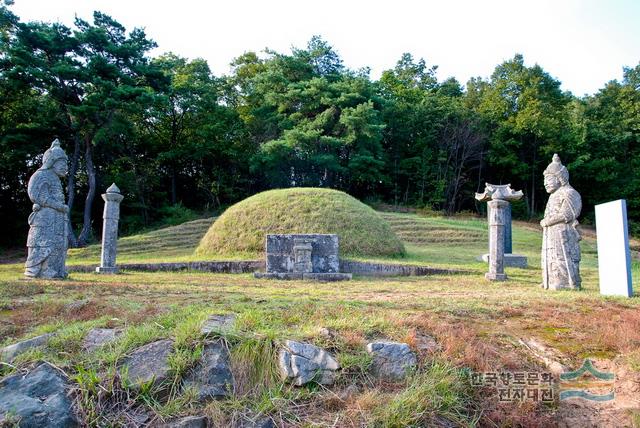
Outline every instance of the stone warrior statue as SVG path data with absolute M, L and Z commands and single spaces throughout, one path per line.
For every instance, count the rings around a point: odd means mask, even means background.
M 580 195 L 574 188 L 569 185 L 569 174 L 565 166 L 563 166 L 558 155 L 554 153 L 552 162 L 544 172 L 544 185 L 546 190 L 550 195 L 543 218 L 539 223 L 543 228 L 543 237 L 541 258 L 543 275 L 543 288 L 556 290 L 566 288 L 579 289 L 581 284 L 579 269 L 579 264 L 581 257 L 579 242 L 582 238 L 577 228 L 578 224 L 577 218 L 581 211 L 582 204 Z
M 60 146 L 60 142 L 56 138 L 48 150 L 44 153 L 42 165 L 31 177 L 28 184 L 28 195 L 33 204 L 33 211 L 30 215 L 28 221 L 30 228 L 27 241 L 28 257 L 25 266 L 25 276 L 33 278 L 65 278 L 67 274 L 65 267 L 65 263 L 67 248 L 67 219 L 68 207 L 65 203 L 65 199 L 60 179 L 68 174 L 66 154 Z

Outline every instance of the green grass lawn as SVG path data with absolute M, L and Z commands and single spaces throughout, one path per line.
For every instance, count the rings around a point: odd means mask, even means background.
M 540 289 L 540 232 L 535 225 L 515 221 L 513 229 L 513 251 L 529 257 L 529 269 L 506 268 L 510 280 L 496 284 L 483 279 L 487 266 L 474 260 L 488 248 L 485 219 L 424 217 L 413 214 L 381 213 L 405 244 L 407 257 L 381 260 L 465 269 L 469 274 L 386 278 L 355 277 L 353 281 L 337 283 L 256 280 L 250 275 L 212 274 L 197 272 L 128 272 L 115 276 L 73 273 L 67 281 L 22 281 L 20 263 L 0 265 L 0 344 L 9 344 L 23 338 L 54 331 L 59 335 L 45 348 L 21 355 L 14 365 L 0 368 L 5 374 L 43 358 L 74 374 L 84 388 L 80 401 L 89 425 L 118 425 L 115 416 L 101 415 L 91 385 L 96 382 L 115 397 L 114 368 L 118 360 L 136 347 L 160 337 L 175 338 L 177 351 L 172 366 L 176 383 L 193 362 L 203 341 L 198 334 L 199 323 L 210 313 L 238 313 L 237 328 L 225 338 L 232 347 L 233 371 L 241 381 L 232 398 L 199 406 L 188 393 L 173 389 L 168 401 L 159 401 L 147 395 L 131 393 L 135 404 L 160 420 L 178 415 L 205 414 L 222 427 L 244 414 L 265 414 L 281 426 L 554 426 L 565 417 L 560 403 L 500 403 L 492 390 L 473 388 L 469 385 L 469 371 L 546 371 L 543 364 L 517 343 L 520 339 L 533 338 L 558 352 L 565 366 L 577 367 L 586 356 L 614 362 L 627 370 L 625 376 L 640 376 L 640 298 L 605 298 L 598 294 L 597 264 L 594 239 L 586 235 L 583 241 L 583 290 L 553 292 Z M 273 376 L 273 353 L 279 341 L 291 338 L 311 342 L 335 354 L 342 368 L 337 384 L 329 389 L 314 387 L 293 388 Z M 214 219 L 204 219 L 119 240 L 119 262 L 196 260 L 192 252 Z M 420 368 L 407 380 L 398 384 L 379 383 L 368 374 L 369 359 L 364 349 L 367 342 L 378 338 L 405 342 L 417 349 L 422 335 L 433 336 L 441 347 L 433 354 L 420 354 Z M 125 332 L 113 345 L 89 355 L 79 349 L 84 334 L 93 326 L 121 327 Z M 99 246 L 70 251 L 70 264 L 99 262 Z M 636 253 L 634 261 L 634 287 L 638 290 L 639 267 Z M 620 410 L 620 417 L 631 421 L 633 410 Z M 320 326 L 336 333 L 331 338 L 319 333 Z M 69 304 L 80 301 L 86 303 L 78 310 L 70 310 Z

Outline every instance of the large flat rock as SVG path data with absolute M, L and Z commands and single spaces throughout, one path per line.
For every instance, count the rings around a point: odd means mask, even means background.
M 205 401 L 224 398 L 230 395 L 233 391 L 234 384 L 230 366 L 229 353 L 223 341 L 209 342 L 205 344 L 200 361 L 187 375 L 184 382 L 185 387 L 194 387 L 198 393 L 198 401 Z
M 233 330 L 237 316 L 234 314 L 212 314 L 206 319 L 202 325 L 201 330 L 201 334 L 204 336 L 227 333 L 232 330 Z
M 83 341 L 82 348 L 85 352 L 93 352 L 105 345 L 112 342 L 116 340 L 121 333 L 120 330 L 105 328 L 94 328 L 89 331 L 85 337 Z
M 80 426 L 72 409 L 72 402 L 67 394 L 70 384 L 68 377 L 58 369 L 48 363 L 44 362 L 26 374 L 17 373 L 0 380 L 0 426 L 4 426 L 1 419 L 8 418 L 9 422 L 12 418 L 19 419 L 18 427 L 56 427 L 63 428 Z
M 170 368 L 168 362 L 169 356 L 173 350 L 173 340 L 164 339 L 149 343 L 134 350 L 129 356 L 124 358 L 120 366 L 121 373 L 126 370 L 128 382 L 135 388 L 139 388 L 140 386 L 151 382 L 155 386 L 159 386 L 168 379 Z
M 411 350 L 408 344 L 388 341 L 371 342 L 367 346 L 367 351 L 373 358 L 372 367 L 372 371 L 375 376 L 384 380 L 397 381 L 401 380 L 407 375 L 409 371 L 415 368 L 417 364 L 417 360 L 416 356 Z
M 31 349 L 38 347 L 45 346 L 49 340 L 54 334 L 53 333 L 50 333 L 38 336 L 37 336 L 30 339 L 15 343 L 15 344 L 7 346 L 1 349 L 0 350 L 0 361 L 8 362 L 10 363 L 19 355 Z
M 287 340 L 282 348 L 279 352 L 278 361 L 278 366 L 282 376 L 290 381 L 295 385 L 300 386 L 312 382 L 327 385 L 332 385 L 335 379 L 336 372 L 339 368 L 338 362 L 326 351 L 311 344 Z

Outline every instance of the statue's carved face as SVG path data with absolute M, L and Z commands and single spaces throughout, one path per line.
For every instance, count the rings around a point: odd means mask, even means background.
M 546 191 L 550 194 L 554 192 L 559 188 L 561 187 L 561 183 L 559 179 L 559 178 L 552 174 L 545 174 L 544 177 L 544 184 Z
M 58 177 L 65 177 L 68 173 L 68 168 L 67 163 L 65 159 L 59 159 L 54 163 L 53 168 L 54 171 Z

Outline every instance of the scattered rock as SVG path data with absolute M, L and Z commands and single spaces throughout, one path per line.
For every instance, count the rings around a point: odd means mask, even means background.
M 67 395 L 67 391 L 70 385 L 68 377 L 58 369 L 45 361 L 27 374 L 18 373 L 0 380 L 0 421 L 6 417 L 19 419 L 19 427 L 74 427 L 79 425 L 72 408 L 72 402 Z
M 241 421 L 234 425 L 234 428 L 275 428 L 275 425 L 273 421 L 270 417 L 257 415 L 258 416 L 248 416 L 242 419 Z
M 169 369 L 168 358 L 173 349 L 173 341 L 165 339 L 152 342 L 134 350 L 128 357 L 124 358 L 119 370 L 121 371 L 126 368 L 128 381 L 134 388 L 138 388 L 143 384 L 153 382 L 154 387 L 162 384 L 168 377 Z
M 153 417 L 151 413 L 139 407 L 133 409 L 127 410 L 117 416 L 124 417 L 128 421 L 130 421 L 134 427 L 139 427 L 144 426 L 144 424 L 150 421 L 153 421 Z
M 114 341 L 119 336 L 121 332 L 120 330 L 105 328 L 94 328 L 89 331 L 85 337 L 82 345 L 82 349 L 86 352 L 92 352 L 103 346 L 108 343 Z
M 338 394 L 338 396 L 341 400 L 346 401 L 354 397 L 355 396 L 360 392 L 358 387 L 354 384 L 351 384 L 348 386 L 342 391 Z
M 300 386 L 312 381 L 322 384 L 329 385 L 333 383 L 335 378 L 335 373 L 339 368 L 337 361 L 327 352 L 313 345 L 287 340 L 279 353 L 278 364 L 282 376 L 291 380 L 295 385 Z
M 0 349 L 0 361 L 8 362 L 10 363 L 20 354 L 29 350 L 30 349 L 46 345 L 48 341 L 53 335 L 53 333 L 48 333 L 43 335 L 42 335 L 4 347 L 5 348 Z
M 335 331 L 331 329 L 324 327 L 322 327 L 318 329 L 318 333 L 320 336 L 325 338 L 329 340 L 334 340 L 337 336 Z
M 173 420 L 161 426 L 161 428 L 207 428 L 208 424 L 208 420 L 206 416 L 189 416 Z
M 420 353 L 424 353 L 428 354 L 433 353 L 437 351 L 441 348 L 434 338 L 428 335 L 423 334 L 419 333 L 415 333 L 415 341 L 416 347 Z
M 395 381 L 403 379 L 407 374 L 408 371 L 416 367 L 417 361 L 415 354 L 410 349 L 408 344 L 388 341 L 371 342 L 367 346 L 367 350 L 373 357 L 372 371 L 374 375 L 382 379 Z
M 201 328 L 201 334 L 205 336 L 212 334 L 220 333 L 224 333 L 232 330 L 235 324 L 236 316 L 235 314 L 215 314 L 208 317 L 203 324 Z
M 229 395 L 233 390 L 233 378 L 230 368 L 229 355 L 226 345 L 221 341 L 206 343 L 204 347 L 200 362 L 185 378 L 185 386 L 190 387 L 194 387 L 198 392 L 198 397 L 199 401 L 223 398 Z
M 64 310 L 68 313 L 72 313 L 77 312 L 81 310 L 90 303 L 90 299 L 83 299 L 81 300 L 75 301 L 67 304 L 64 306 Z
M 29 300 L 15 300 L 11 301 L 7 301 L 2 303 L 0 303 L 0 311 L 12 311 L 26 306 L 30 304 L 32 302 Z

